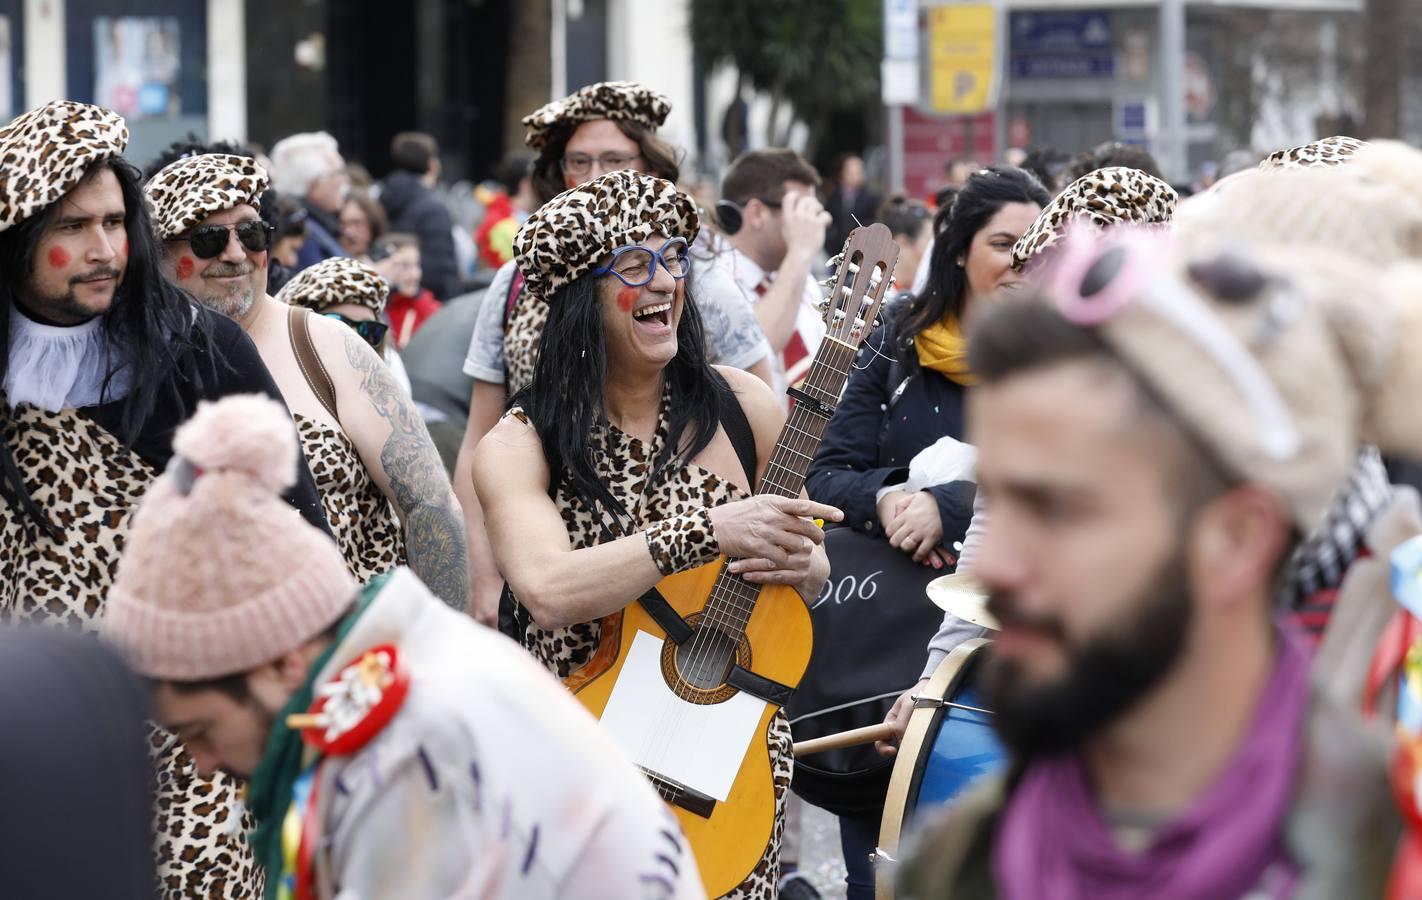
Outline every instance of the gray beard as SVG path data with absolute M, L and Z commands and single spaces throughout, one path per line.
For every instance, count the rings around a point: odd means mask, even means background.
M 202 298 L 203 305 L 233 320 L 239 321 L 246 316 L 254 304 L 255 300 L 255 291 L 248 286 L 226 294 L 210 295 Z

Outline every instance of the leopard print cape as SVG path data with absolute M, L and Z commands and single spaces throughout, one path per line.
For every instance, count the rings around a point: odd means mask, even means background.
M 112 582 L 134 511 L 158 472 L 97 423 L 73 408 L 54 413 L 21 404 L 7 416 L 3 436 L 36 503 L 63 532 L 58 541 L 44 534 L 18 507 L 0 501 L 0 592 L 0 621 L 40 623 L 96 631 L 103 600 Z M 151 751 L 155 762 L 156 842 L 160 895 L 166 900 L 213 898 L 236 900 L 259 897 L 264 883 L 243 836 L 248 826 L 236 801 L 237 785 L 231 777 L 201 778 L 173 735 L 154 728 Z
M 349 438 L 333 426 L 295 414 L 302 452 L 313 475 L 327 520 L 352 576 L 363 584 L 406 563 L 405 538 L 397 514 L 380 488 L 372 479 Z
M 664 472 L 655 484 L 647 484 L 655 458 L 668 439 L 669 394 L 663 400 L 655 436 L 649 444 L 606 424 L 592 439 L 597 469 L 605 485 L 631 515 L 630 531 L 642 530 L 651 524 L 705 506 L 716 506 L 749 496 L 738 485 L 691 464 Z M 780 871 L 780 851 L 785 825 L 785 803 L 793 766 L 792 743 L 788 721 L 780 711 L 771 724 L 771 753 L 776 809 L 771 843 L 749 878 L 725 897 L 735 900 L 773 900 L 777 896 Z M 601 623 L 597 621 L 544 630 L 530 621 L 525 637 L 525 648 L 562 680 L 586 664 L 596 652 L 601 638 Z M 553 496 L 575 550 L 594 546 L 606 540 L 601 518 L 561 484 Z M 530 421 L 521 407 L 514 407 L 506 414 L 528 425 Z M 616 533 L 617 525 L 608 522 L 608 529 Z

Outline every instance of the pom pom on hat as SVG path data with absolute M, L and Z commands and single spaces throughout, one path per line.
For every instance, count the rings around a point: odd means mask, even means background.
M 244 473 L 270 493 L 280 494 L 296 483 L 298 447 L 290 416 L 278 402 L 264 395 L 244 395 L 226 398 L 219 402 L 202 402 L 194 416 L 178 430 L 174 440 L 174 452 L 204 472 Z
M 295 482 L 298 456 L 295 424 L 280 403 L 264 396 L 232 396 L 204 405 L 176 434 L 174 465 L 150 486 L 135 516 L 114 582 L 104 605 L 102 626 L 105 636 L 124 651 L 134 669 L 150 678 L 174 681 L 199 681 L 249 671 L 278 658 L 321 633 L 350 608 L 358 589 L 332 536 L 307 523 L 279 494 Z

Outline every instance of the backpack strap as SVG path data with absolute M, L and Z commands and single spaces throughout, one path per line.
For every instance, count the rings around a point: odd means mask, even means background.
M 308 321 L 311 311 L 303 307 L 291 306 L 288 313 L 290 342 L 300 369 L 307 384 L 325 409 L 339 424 L 335 386 L 310 337 Z
M 720 411 L 720 422 L 738 457 L 753 493 L 756 487 L 757 459 L 755 439 L 750 424 L 738 399 L 723 377 L 713 369 L 712 374 L 726 390 L 731 402 L 723 405 Z

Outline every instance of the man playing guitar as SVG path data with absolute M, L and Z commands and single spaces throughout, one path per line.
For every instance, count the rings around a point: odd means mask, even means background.
M 533 380 L 475 452 L 473 474 L 498 566 L 508 582 L 526 648 L 561 678 L 573 675 L 597 654 L 609 621 L 663 578 L 727 556 L 731 570 L 755 585 L 793 585 L 805 599 L 816 596 L 830 571 L 815 518 L 838 522 L 840 511 L 802 498 L 751 495 L 786 420 L 777 397 L 753 374 L 707 364 L 700 318 L 686 290 L 687 246 L 696 236 L 698 219 L 693 202 L 666 180 L 622 170 L 570 190 L 541 208 L 522 228 L 514 244 L 520 271 L 550 309 Z M 777 882 L 785 795 L 791 772 L 790 733 L 782 712 L 770 730 L 776 813 L 772 839 L 756 869 L 729 897 L 771 898 Z

